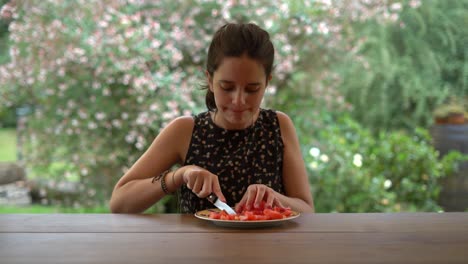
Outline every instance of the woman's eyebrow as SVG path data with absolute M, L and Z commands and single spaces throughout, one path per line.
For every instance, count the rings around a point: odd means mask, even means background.
M 230 84 L 234 84 L 235 83 L 234 81 L 224 80 L 219 80 L 220 83 Z M 255 85 L 261 85 L 261 83 L 259 82 L 250 82 L 252 83 L 248 83 L 246 84 L 250 86 Z
M 225 83 L 230 84 L 235 83 L 233 81 L 225 80 L 219 80 L 220 83 Z

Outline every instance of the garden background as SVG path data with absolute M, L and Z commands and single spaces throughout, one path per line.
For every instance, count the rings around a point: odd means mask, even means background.
M 262 106 L 287 112 L 296 124 L 317 212 L 366 212 L 443 211 L 439 199 L 441 180 L 459 172 L 460 164 L 468 159 L 457 151 L 442 155 L 434 146 L 430 131 L 434 124 L 434 114 L 446 107 L 461 106 L 466 126 L 467 78 L 468 0 L 403 0 L 326 0 L 304 1 L 254 0 L 223 1 L 219 0 L 155 1 L 146 0 L 14 1 L 0 0 L 1 11 L 0 30 L 0 161 L 18 163 L 25 172 L 25 178 L 14 184 L 27 189 L 32 199 L 27 205 L 0 204 L 0 212 L 108 212 L 108 201 L 115 183 L 143 152 L 162 128 L 175 117 L 204 111 L 204 92 L 200 90 L 208 44 L 214 31 L 227 21 L 254 22 L 268 30 L 276 47 L 275 73 Z M 168 196 L 147 212 L 175 212 L 175 197 Z

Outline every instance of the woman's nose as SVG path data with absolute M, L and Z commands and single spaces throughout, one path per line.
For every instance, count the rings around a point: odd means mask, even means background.
M 243 89 L 238 89 L 234 94 L 233 100 L 233 104 L 237 105 L 241 105 L 245 104 L 245 93 L 241 90 Z

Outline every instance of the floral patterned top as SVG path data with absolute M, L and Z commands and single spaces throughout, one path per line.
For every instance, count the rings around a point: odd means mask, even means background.
M 278 118 L 276 112 L 272 110 L 260 109 L 259 116 L 253 125 L 243 130 L 227 130 L 216 125 L 212 120 L 209 112 L 204 112 L 194 116 L 194 127 L 190 144 L 184 165 L 196 165 L 206 169 L 212 173 L 218 175 L 221 189 L 229 205 L 233 206 L 240 201 L 249 185 L 254 184 L 264 184 L 280 193 L 285 193 L 282 180 L 283 146 Z M 181 213 L 194 213 L 198 211 L 214 207 L 208 200 L 199 198 L 189 189 L 184 184 L 179 191 L 179 208 Z

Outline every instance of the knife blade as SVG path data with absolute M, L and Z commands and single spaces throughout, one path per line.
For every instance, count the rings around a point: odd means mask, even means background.
M 225 210 L 228 214 L 233 215 L 237 214 L 236 213 L 230 206 L 220 200 L 219 199 L 214 193 L 212 193 L 207 197 L 207 201 L 208 200 L 215 205 L 218 209 L 223 210 Z

